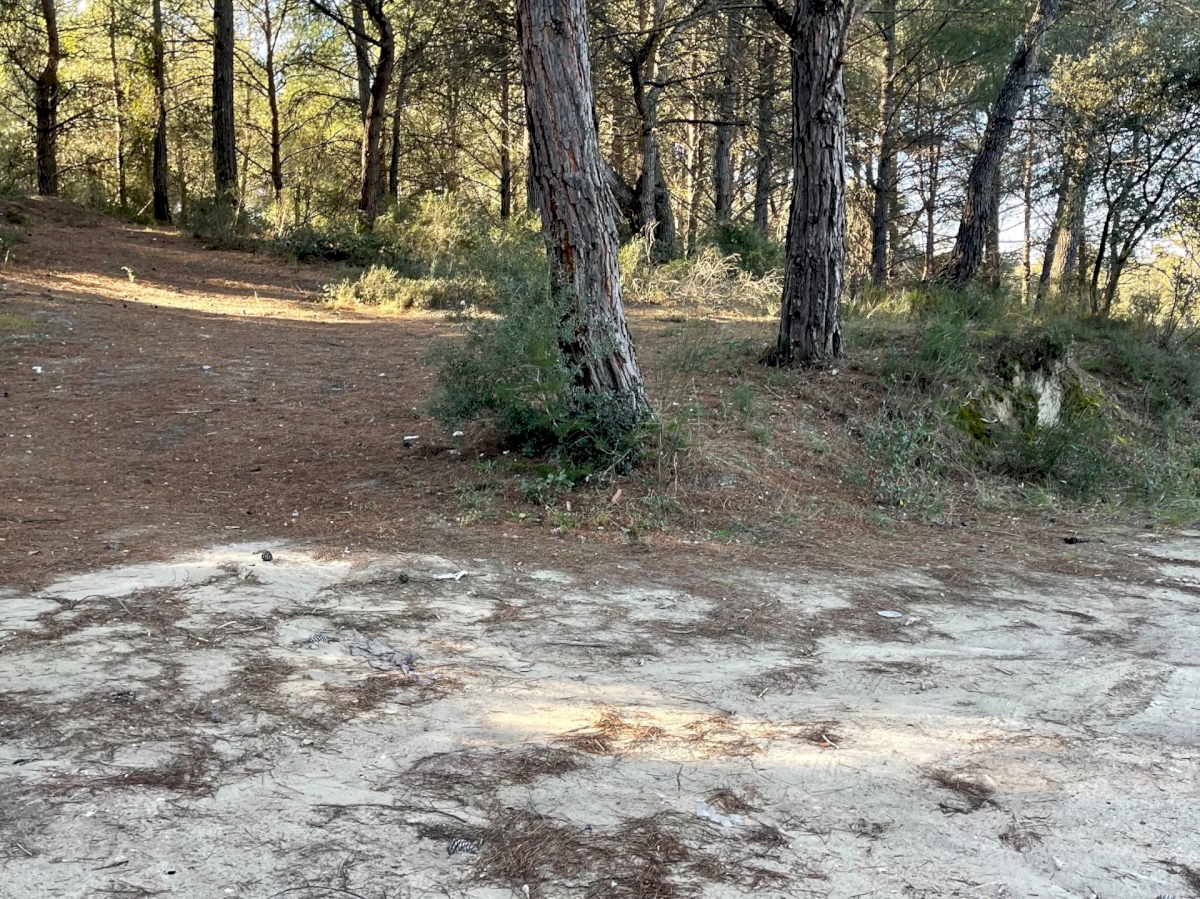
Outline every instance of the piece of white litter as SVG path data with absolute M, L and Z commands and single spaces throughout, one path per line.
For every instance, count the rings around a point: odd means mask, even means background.
M 747 820 L 744 816 L 738 815 L 724 815 L 707 803 L 701 800 L 697 800 L 696 805 L 696 813 L 697 817 L 708 819 L 724 827 L 742 826 Z
M 882 617 L 892 619 L 902 618 L 903 614 L 900 612 L 892 610 L 880 610 L 876 613 Z
M 298 518 L 300 514 L 298 510 L 293 510 L 291 517 L 296 518 Z
M 455 573 L 450 573 L 435 575 L 433 579 L 440 580 L 451 580 L 458 581 L 469 574 L 467 571 L 463 570 Z
M 43 366 L 33 366 L 32 369 L 35 373 L 39 374 L 43 374 Z
M 418 435 L 406 435 L 403 439 L 406 441 L 414 441 L 420 439 Z
M 464 432 L 460 430 L 455 430 L 457 431 L 454 431 L 452 436 L 456 438 L 462 437 L 464 436 Z
M 211 370 L 213 366 L 209 365 L 202 365 L 202 370 L 207 371 Z

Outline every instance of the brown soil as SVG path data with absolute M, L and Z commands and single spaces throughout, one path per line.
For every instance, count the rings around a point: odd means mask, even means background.
M 453 323 L 430 316 L 370 317 L 311 303 L 321 285 L 344 274 L 333 267 L 299 266 L 248 253 L 209 251 L 174 229 L 142 227 L 99 216 L 59 200 L 5 201 L 0 213 L 24 232 L 0 277 L 0 562 L 7 584 L 39 585 L 56 575 L 139 559 L 164 559 L 179 551 L 224 541 L 292 537 L 340 556 L 378 549 L 490 555 L 582 567 L 650 552 L 685 581 L 696 566 L 725 568 L 739 561 L 876 568 L 918 554 L 931 563 L 960 564 L 964 544 L 974 572 L 989 559 L 1061 552 L 1059 529 L 1037 522 L 977 519 L 971 529 L 893 523 L 885 533 L 863 516 L 870 499 L 845 481 L 846 458 L 810 447 L 812 436 L 776 426 L 769 450 L 741 424 L 708 416 L 697 428 L 706 443 L 666 471 L 644 471 L 603 489 L 579 492 L 564 523 L 522 499 L 515 475 L 504 482 L 488 515 L 463 519 L 455 488 L 477 481 L 476 460 L 500 457 L 485 433 L 454 439 L 421 412 L 433 384 L 425 359 L 432 340 L 456 334 Z M 752 361 L 770 326 L 761 322 L 716 322 L 683 331 L 651 310 L 634 314 L 634 330 L 652 389 L 665 409 L 677 400 L 716 410 L 739 382 L 755 380 L 769 399 L 763 420 L 787 424 L 806 405 L 835 431 L 850 409 L 879 391 L 861 371 L 819 372 L 771 383 Z M 679 360 L 690 340 L 726 355 L 698 373 Z M 848 543 L 871 551 L 845 554 Z

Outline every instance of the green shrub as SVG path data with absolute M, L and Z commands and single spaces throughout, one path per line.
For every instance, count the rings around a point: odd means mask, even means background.
M 514 302 L 501 319 L 467 318 L 462 339 L 438 343 L 431 352 L 431 361 L 437 371 L 437 383 L 431 413 L 448 428 L 479 419 L 490 425 L 507 445 L 529 456 L 553 456 L 568 463 L 572 481 L 594 472 L 628 470 L 638 453 L 645 420 L 619 399 L 582 390 L 577 371 L 560 349 L 575 333 L 576 319 L 568 302 L 542 299 Z
M 369 268 L 357 278 L 350 278 L 324 288 L 322 295 L 325 302 L 336 307 L 362 306 L 398 310 L 418 309 L 423 310 L 453 310 L 467 306 L 486 309 L 495 306 L 498 298 L 494 287 L 485 281 L 464 279 L 405 278 L 390 268 L 376 265 Z
M 189 203 L 186 218 L 183 223 L 207 249 L 252 251 L 259 248 L 261 243 L 258 237 L 262 224 L 256 213 L 218 202 L 214 196 L 194 200 Z
M 374 265 L 383 264 L 410 275 L 417 273 L 417 266 L 396 246 L 387 242 L 382 235 L 372 232 L 357 232 L 351 229 L 318 230 L 310 226 L 302 226 L 283 231 L 266 245 L 270 253 L 301 263 L 341 263 L 365 268 Z
M 323 230 L 306 227 L 287 230 L 268 243 L 269 252 L 300 262 L 342 263 L 367 269 L 387 267 L 407 283 L 381 285 L 383 293 L 396 298 L 376 301 L 347 295 L 342 285 L 328 289 L 346 301 L 403 308 L 459 308 L 462 304 L 484 308 L 501 307 L 520 298 L 541 297 L 549 290 L 549 268 L 545 248 L 533 219 L 523 218 L 500 221 L 478 209 L 452 199 L 430 199 L 414 207 L 388 212 L 377 220 L 374 231 L 367 233 L 335 228 Z
M 724 222 L 716 224 L 705 237 L 703 242 L 717 248 L 722 256 L 735 257 L 740 268 L 757 277 L 780 272 L 784 263 L 784 248 L 782 244 L 770 238 L 756 227 L 746 223 Z

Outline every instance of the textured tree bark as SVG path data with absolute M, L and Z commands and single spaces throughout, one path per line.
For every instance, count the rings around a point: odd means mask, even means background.
M 1092 173 L 1085 154 L 1078 170 L 1072 179 L 1065 198 L 1064 218 L 1059 233 L 1054 262 L 1051 268 L 1052 291 L 1064 303 L 1077 299 L 1081 289 L 1081 280 L 1079 272 L 1080 255 L 1084 242 L 1086 223 L 1085 219 L 1087 199 Z
M 162 223 L 171 223 L 168 183 L 168 156 L 165 54 L 163 27 L 162 0 L 153 0 L 152 10 L 153 72 L 156 112 L 152 167 L 153 196 L 153 214 L 156 221 Z M 187 195 L 181 178 L 181 206 Z
M 500 121 L 501 125 L 499 148 L 499 176 L 500 214 L 502 221 L 511 217 L 513 209 L 513 176 L 511 152 L 510 95 L 510 73 L 507 65 L 501 75 Z
M 115 156 L 117 172 L 118 194 L 118 206 L 123 213 L 128 211 L 128 196 L 125 137 L 125 98 L 116 43 L 117 29 L 117 17 L 115 0 L 109 0 L 107 25 L 110 69 L 113 83 L 115 139 Z
M 365 37 L 366 29 L 363 0 L 351 0 L 351 24 L 350 37 L 355 54 L 356 66 L 356 85 L 360 119 L 365 120 L 367 113 L 370 96 L 371 68 L 369 45 Z
M 871 226 L 872 239 L 871 276 L 872 283 L 879 286 L 886 284 L 888 276 L 888 243 L 891 220 L 891 202 L 895 186 L 894 167 L 896 149 L 893 123 L 895 104 L 895 86 L 894 82 L 896 27 L 896 0 L 883 0 L 880 7 L 879 30 L 883 42 L 882 73 L 880 88 L 878 134 L 879 154 L 874 185 L 874 199 Z
M 1001 166 L 997 166 L 994 176 L 991 205 L 988 212 L 983 269 L 986 283 L 994 289 L 999 287 L 1001 282 L 1000 232 L 1000 204 L 1003 182 Z
M 639 58 L 632 63 L 630 68 L 636 109 L 639 117 L 639 139 L 641 159 L 639 178 L 634 188 L 636 200 L 635 212 L 630 224 L 635 231 L 647 233 L 653 242 L 654 257 L 662 262 L 676 256 L 677 226 L 668 189 L 662 169 L 658 143 L 658 107 L 659 87 L 647 85 L 642 67 L 647 64 Z
M 727 28 L 721 62 L 721 86 L 717 102 L 717 118 L 713 162 L 713 179 L 715 215 L 718 221 L 728 221 L 733 217 L 733 179 L 731 163 L 731 151 L 736 129 L 735 120 L 737 100 L 737 71 L 742 29 L 742 11 L 737 9 L 726 10 Z
M 764 234 L 768 232 L 772 181 L 773 147 L 773 102 L 775 91 L 776 50 L 773 41 L 763 41 L 760 53 L 756 132 L 755 184 L 753 207 L 753 218 L 755 227 Z
M 850 21 L 845 0 L 811 0 L 798 4 L 790 15 L 774 4 L 773 15 L 790 37 L 793 187 L 786 245 L 786 265 L 778 343 L 771 360 L 778 364 L 806 363 L 843 356 L 840 309 L 844 275 L 846 224 L 845 95 L 843 81 L 843 52 Z
M 516 6 L 531 154 L 530 161 L 545 238 L 554 265 L 556 290 L 568 293 L 577 307 L 576 331 L 564 350 L 579 367 L 582 387 L 591 393 L 612 395 L 639 412 L 647 410 L 643 382 L 623 310 L 617 257 L 618 245 L 608 171 L 602 162 L 594 116 L 594 104 L 588 46 L 585 0 L 517 0 Z
M 270 170 L 276 213 L 276 231 L 282 230 L 284 210 L 283 193 L 284 183 L 282 165 L 282 138 L 278 100 L 278 88 L 277 71 L 275 63 L 275 28 L 271 16 L 270 0 L 264 4 L 265 71 L 270 123 L 270 141 L 271 159 Z
M 212 99 L 212 138 L 215 192 L 220 205 L 235 205 L 237 201 L 237 166 L 234 103 L 234 17 L 233 0 L 214 0 L 214 37 Z
M 1032 123 L 1028 129 L 1022 177 L 1023 198 L 1022 263 L 1022 303 L 1028 306 L 1032 299 L 1032 222 L 1033 200 L 1033 174 L 1035 143 L 1035 132 Z
M 36 144 L 36 161 L 38 194 L 44 196 L 56 196 L 58 192 L 57 140 L 58 136 L 58 108 L 60 100 L 60 88 L 58 70 L 61 52 L 55 0 L 41 0 L 41 6 L 46 33 L 46 64 L 35 80 Z
M 383 0 L 364 0 L 366 11 L 378 32 L 378 57 L 373 68 L 364 123 L 361 164 L 359 210 L 360 223 L 368 230 L 372 229 L 379 214 L 383 194 L 382 187 L 383 153 L 382 140 L 386 101 L 392 80 L 395 56 L 395 40 L 390 21 L 383 7 Z
M 954 248 L 949 259 L 937 276 L 937 280 L 950 287 L 961 288 L 974 278 L 982 262 L 989 216 L 994 202 L 996 175 L 1014 127 L 1016 115 L 1021 106 L 1046 33 L 1058 13 L 1060 0 L 1038 0 L 1038 4 L 1026 26 L 1016 54 L 1010 65 L 996 101 L 991 109 L 983 137 L 968 179 L 967 193 Z

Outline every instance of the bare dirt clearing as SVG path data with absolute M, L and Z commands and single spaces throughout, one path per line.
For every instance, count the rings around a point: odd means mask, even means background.
M 1187 892 L 1184 876 L 1200 850 L 1200 675 L 1194 581 L 1131 590 L 1093 579 L 1044 578 L 1038 588 L 1002 578 L 962 599 L 934 570 L 896 569 L 871 579 L 730 570 L 710 573 L 703 589 L 679 590 L 650 566 L 629 562 L 597 582 L 490 559 L 397 554 L 361 564 L 318 559 L 296 547 L 237 544 L 176 560 L 94 572 L 1 600 L 0 822 L 4 896 L 200 895 L 334 895 L 331 888 L 366 896 L 532 896 L 817 895 L 1153 897 Z M 1198 541 L 1119 549 L 1159 553 L 1167 567 L 1196 558 Z M 755 625 L 756 608 L 777 608 L 769 636 Z
M 431 336 L 452 332 L 437 318 L 366 319 L 299 302 L 336 273 L 241 254 L 207 253 L 173 231 L 118 225 L 62 204 L 28 200 L 17 211 L 32 224 L 0 279 L 0 832 L 0 896 L 334 896 L 544 896 L 821 895 L 1152 897 L 1200 892 L 1200 667 L 1200 538 L 1147 535 L 1065 546 L 1061 529 L 1002 519 L 961 527 L 900 526 L 889 536 L 838 506 L 837 460 L 824 457 L 786 485 L 806 517 L 778 519 L 770 541 L 741 545 L 686 522 L 773 514 L 772 499 L 698 482 L 672 495 L 683 523 L 635 534 L 632 502 L 594 496 L 608 523 L 555 526 L 539 513 L 454 521 L 484 440 L 443 436 L 418 412 L 431 383 L 423 359 Z M 645 319 L 635 325 L 652 380 L 672 341 Z M 748 472 L 762 464 L 747 444 L 712 450 Z

